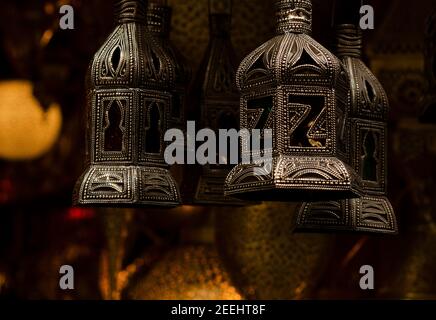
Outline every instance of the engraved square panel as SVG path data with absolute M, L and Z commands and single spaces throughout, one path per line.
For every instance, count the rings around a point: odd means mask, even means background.
M 278 114 L 276 117 L 278 131 L 280 151 L 288 155 L 306 155 L 334 155 L 336 148 L 336 115 L 333 107 L 335 104 L 335 98 L 331 91 L 322 87 L 314 87 L 286 86 L 281 91 L 278 106 Z
M 298 214 L 297 225 L 304 226 L 309 228 L 313 226 L 321 226 L 326 229 L 333 228 L 338 229 L 342 228 L 346 229 L 353 223 L 354 207 L 352 207 L 348 201 L 329 201 L 327 202 L 316 202 L 306 203 L 301 206 Z
M 356 205 L 359 211 L 356 217 L 356 227 L 361 230 L 379 230 L 379 232 L 395 232 L 397 228 L 394 211 L 388 199 L 383 197 L 376 197 L 366 196 L 359 199 L 355 199 Z
M 138 171 L 139 179 L 140 201 L 145 203 L 145 201 L 150 203 L 154 202 L 158 203 L 163 201 L 166 202 L 179 202 L 179 192 L 177 186 L 167 170 L 159 168 L 142 168 Z
M 87 201 L 94 203 L 99 202 L 106 203 L 107 201 L 114 202 L 121 201 L 133 201 L 133 188 L 131 171 L 127 168 L 116 168 L 116 169 L 108 167 L 92 167 L 85 178 L 85 182 L 82 186 L 81 195 L 85 205 Z

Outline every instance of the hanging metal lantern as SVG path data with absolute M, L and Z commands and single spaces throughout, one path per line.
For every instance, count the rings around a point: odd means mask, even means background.
M 164 4 L 152 2 L 148 4 L 147 21 L 149 31 L 155 38 L 170 57 L 174 68 L 175 77 L 174 82 L 174 87 L 172 91 L 172 107 L 168 126 L 171 128 L 176 128 L 185 129 L 186 117 L 185 113 L 186 109 L 186 96 L 191 76 L 191 71 L 186 60 L 170 41 L 171 24 L 172 16 L 172 8 Z
M 296 230 L 312 230 L 357 231 L 377 233 L 397 233 L 397 227 L 396 218 L 392 206 L 386 196 L 387 178 L 387 135 L 388 99 L 384 89 L 376 78 L 361 60 L 362 50 L 362 32 L 358 27 L 352 24 L 342 24 L 337 26 L 338 56 L 343 62 L 350 77 L 351 89 L 350 102 L 348 147 L 350 151 L 350 163 L 362 179 L 364 194 L 361 198 L 338 201 L 304 203 L 301 207 L 297 216 Z
M 256 129 L 273 129 L 271 169 L 270 174 L 258 175 L 259 163 L 241 164 L 232 170 L 226 181 L 226 195 L 247 199 L 270 200 L 303 200 L 343 198 L 357 197 L 360 193 L 360 178 L 347 163 L 346 141 L 347 137 L 346 109 L 349 81 L 341 63 L 334 55 L 310 37 L 312 25 L 312 4 L 310 0 L 278 0 L 277 5 L 277 36 L 264 44 L 247 56 L 241 64 L 237 74 L 237 83 L 241 92 L 241 127 L 249 130 Z M 253 155 L 246 140 L 242 145 L 242 153 Z
M 201 64 L 192 91 L 193 99 L 193 106 L 197 109 L 192 111 L 195 119 L 199 122 L 199 127 L 211 129 L 218 133 L 218 129 L 239 129 L 239 94 L 235 82 L 235 78 L 238 62 L 231 40 L 231 34 L 232 0 L 209 0 L 209 10 L 210 40 L 205 55 Z M 193 178 L 188 176 L 193 182 L 186 181 L 185 185 L 190 183 L 196 188 L 187 192 L 193 194 L 192 203 L 203 205 L 243 205 L 242 201 L 224 196 L 224 182 L 232 166 L 227 164 L 208 164 L 199 169 L 198 177 Z M 221 163 L 223 156 L 229 164 L 230 154 L 224 155 L 217 153 L 217 163 Z
M 425 59 L 425 68 L 429 82 L 429 89 L 428 93 L 424 96 L 423 101 L 423 107 L 424 111 L 420 118 L 421 122 L 426 123 L 436 123 L 436 10 L 430 17 L 427 23 L 426 39 L 425 44 L 426 44 Z
M 90 66 L 88 80 L 88 167 L 77 183 L 74 195 L 74 202 L 79 205 L 131 206 L 135 205 L 158 206 L 175 206 L 181 203 L 178 188 L 164 160 L 164 135 L 173 114 L 173 90 L 175 86 L 175 70 L 173 60 L 149 32 L 146 22 L 147 0 L 118 0 L 116 4 L 116 28 L 96 54 Z

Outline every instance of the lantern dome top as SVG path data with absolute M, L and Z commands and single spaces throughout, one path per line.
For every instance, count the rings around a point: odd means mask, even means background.
M 151 89 L 158 89 L 163 90 L 175 87 L 176 77 L 175 62 L 173 57 L 164 50 L 158 40 L 152 36 L 147 25 L 147 1 L 141 0 L 134 1 L 130 0 L 120 0 L 115 4 L 116 14 L 116 21 L 117 25 L 102 47 L 96 54 L 91 64 L 90 87 L 108 86 L 121 86 Z
M 303 33 L 290 33 L 286 32 L 278 35 L 261 46 L 246 57 L 240 65 L 237 75 L 237 82 L 239 90 L 244 90 L 267 85 L 274 86 L 290 84 L 315 85 L 322 85 L 331 87 L 335 87 L 338 80 L 343 72 L 343 68 L 338 58 L 308 35 Z
M 262 45 L 246 57 L 240 65 L 237 75 L 237 82 L 239 89 L 243 90 L 267 86 L 276 86 L 289 84 L 316 85 L 335 87 L 340 76 L 344 71 L 338 58 L 316 41 L 310 37 L 312 26 L 312 0 L 278 0 L 276 4 L 277 36 Z

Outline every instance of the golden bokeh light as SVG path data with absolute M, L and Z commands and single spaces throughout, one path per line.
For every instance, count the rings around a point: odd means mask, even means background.
M 33 87 L 31 81 L 20 80 L 0 81 L 0 158 L 7 160 L 29 160 L 37 158 L 48 152 L 57 140 L 61 131 L 62 119 L 62 115 L 60 106 L 56 104 L 52 104 L 47 111 L 43 110 L 38 101 L 32 94 Z

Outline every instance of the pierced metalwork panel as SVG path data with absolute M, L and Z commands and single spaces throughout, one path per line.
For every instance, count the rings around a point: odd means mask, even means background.
M 77 183 L 73 197 L 74 203 L 80 205 L 119 206 L 175 206 L 180 204 L 180 197 L 175 180 L 170 173 L 164 159 L 164 135 L 169 125 L 170 111 L 174 102 L 173 93 L 177 96 L 180 83 L 176 83 L 176 63 L 169 51 L 164 49 L 157 39 L 150 34 L 146 18 L 147 0 L 119 0 L 115 2 L 116 26 L 111 34 L 94 57 L 89 69 L 88 82 L 88 141 L 89 166 Z
M 389 108 L 387 95 L 385 91 L 378 80 L 363 62 L 360 59 L 350 58 L 345 58 L 344 63 L 350 74 L 355 76 L 352 79 L 352 87 L 357 89 L 352 90 L 351 116 L 382 121 L 386 121 L 387 120 Z
M 131 34 L 128 25 L 120 25 L 109 37 L 101 49 L 96 54 L 99 58 L 98 62 L 94 64 L 92 73 L 97 85 L 105 85 L 109 84 L 118 85 L 122 84 L 127 85 L 131 84 L 134 80 L 135 70 L 130 57 L 126 54 L 133 46 L 132 37 L 124 37 L 125 32 Z
M 272 130 L 273 133 L 276 132 L 276 122 L 274 118 L 276 113 L 273 107 L 277 104 L 276 101 L 277 99 L 274 88 L 269 90 L 266 90 L 260 93 L 251 92 L 247 94 L 243 94 L 240 101 L 240 127 L 243 128 L 250 130 L 249 131 L 257 129 L 259 130 L 268 129 Z M 250 137 L 244 135 L 241 145 L 241 152 L 243 156 L 259 155 L 263 153 L 259 150 L 252 150 Z M 273 134 L 273 149 L 264 149 L 265 152 L 273 152 L 274 147 L 277 143 L 277 136 Z M 260 132 L 262 139 L 264 136 L 264 132 Z
M 297 200 L 309 199 L 323 194 L 340 198 L 355 197 L 360 195 L 360 178 L 348 164 L 347 148 L 343 145 L 350 129 L 346 125 L 348 114 L 347 104 L 350 81 L 341 62 L 325 48 L 310 37 L 312 13 L 312 5 L 310 0 L 278 0 L 277 5 L 277 35 L 252 52 L 241 62 L 237 74 L 237 83 L 241 93 L 241 129 L 262 129 L 273 128 L 272 168 L 272 180 L 256 177 L 252 165 L 240 164 L 229 174 L 226 185 L 226 193 L 246 199 L 250 198 L 288 201 L 290 197 Z M 248 153 L 248 145 L 242 145 L 243 152 Z M 258 151 L 254 150 L 251 155 L 257 155 Z M 264 189 L 264 195 L 258 191 Z
M 334 156 L 336 148 L 336 120 L 333 106 L 335 105 L 335 96 L 328 88 L 318 87 L 283 87 L 280 94 L 280 99 L 278 103 L 279 112 L 283 117 L 280 122 L 282 124 L 277 126 L 278 130 L 278 136 L 279 148 L 284 154 L 291 155 L 304 151 L 307 155 L 315 155 Z

